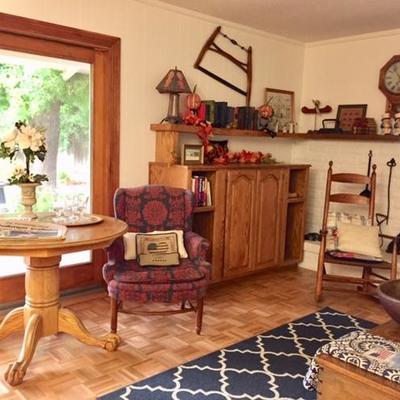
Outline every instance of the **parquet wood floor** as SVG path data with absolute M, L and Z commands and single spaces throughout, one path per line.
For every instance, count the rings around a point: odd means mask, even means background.
M 18 353 L 22 337 L 17 334 L 0 342 L 0 400 L 43 399 L 47 400 L 66 399 L 79 400 L 90 399 L 175 366 L 315 311 L 324 306 L 329 306 L 341 311 L 381 323 L 389 319 L 378 303 L 362 296 L 331 292 L 325 292 L 323 301 L 317 305 L 313 299 L 315 273 L 301 268 L 282 271 L 272 271 L 211 287 L 206 302 L 202 336 L 197 336 L 194 331 L 194 317 L 190 314 L 146 317 L 120 314 L 119 332 L 123 341 L 118 351 L 111 353 L 84 345 L 69 336 L 61 334 L 57 336 L 45 338 L 40 341 L 35 355 L 22 385 L 12 388 L 4 382 L 3 375 L 9 363 L 13 361 Z M 94 296 L 78 298 L 74 304 L 69 305 L 80 317 L 91 331 L 100 335 L 109 330 L 109 300 L 105 293 Z

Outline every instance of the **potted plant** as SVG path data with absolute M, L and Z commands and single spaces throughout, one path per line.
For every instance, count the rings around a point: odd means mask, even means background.
M 23 121 L 19 121 L 15 123 L 15 128 L 8 134 L 3 139 L 0 143 L 0 158 L 6 159 L 7 157 L 15 166 L 14 171 L 8 181 L 10 185 L 18 185 L 21 189 L 21 203 L 24 207 L 24 212 L 21 217 L 30 220 L 37 217 L 31 209 L 36 202 L 36 187 L 44 181 L 48 181 L 47 175 L 43 174 L 32 174 L 31 167 L 35 160 L 38 159 L 43 162 L 47 153 L 47 149 L 44 132 L 44 129 L 39 129 L 28 125 Z M 21 157 L 25 161 L 22 165 L 17 162 Z

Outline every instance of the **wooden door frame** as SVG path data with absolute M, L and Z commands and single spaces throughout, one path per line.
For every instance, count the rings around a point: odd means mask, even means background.
M 93 170 L 93 198 L 97 200 L 93 205 L 93 211 L 100 214 L 113 215 L 113 195 L 119 184 L 120 130 L 120 60 L 121 42 L 120 38 L 8 14 L 0 13 L 0 48 L 8 50 L 90 63 L 92 65 L 93 81 L 92 130 L 93 134 L 92 157 L 92 165 L 96 166 Z M 87 265 L 72 266 L 62 270 L 61 281 L 61 289 L 65 289 L 79 280 L 79 286 L 85 286 L 90 282 L 99 284 L 102 280 L 101 267 L 104 257 L 103 252 L 93 252 L 93 263 L 95 267 L 88 270 Z M 5 287 L 11 288 L 5 292 L 0 289 L 0 303 L 20 299 L 24 297 L 24 275 L 15 277 L 9 277 L 2 279 Z

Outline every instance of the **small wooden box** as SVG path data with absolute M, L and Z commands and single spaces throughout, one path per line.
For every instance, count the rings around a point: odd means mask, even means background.
M 317 360 L 320 366 L 318 393 L 318 400 L 337 400 L 341 399 L 352 400 L 400 400 L 400 384 L 388 380 L 388 379 L 378 376 L 325 354 L 319 356 Z M 371 333 L 391 340 L 400 341 L 400 325 L 393 321 L 390 321 L 371 330 Z

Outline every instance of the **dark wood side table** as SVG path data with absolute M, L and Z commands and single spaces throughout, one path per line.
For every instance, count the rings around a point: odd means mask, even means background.
M 338 400 L 342 399 L 351 400 L 400 400 L 400 385 L 385 378 L 376 375 L 334 358 L 331 356 L 323 354 L 318 356 L 317 360 L 321 368 L 319 373 L 318 400 Z M 400 341 L 400 325 L 392 320 L 374 328 L 370 332 L 373 334 L 395 341 Z

